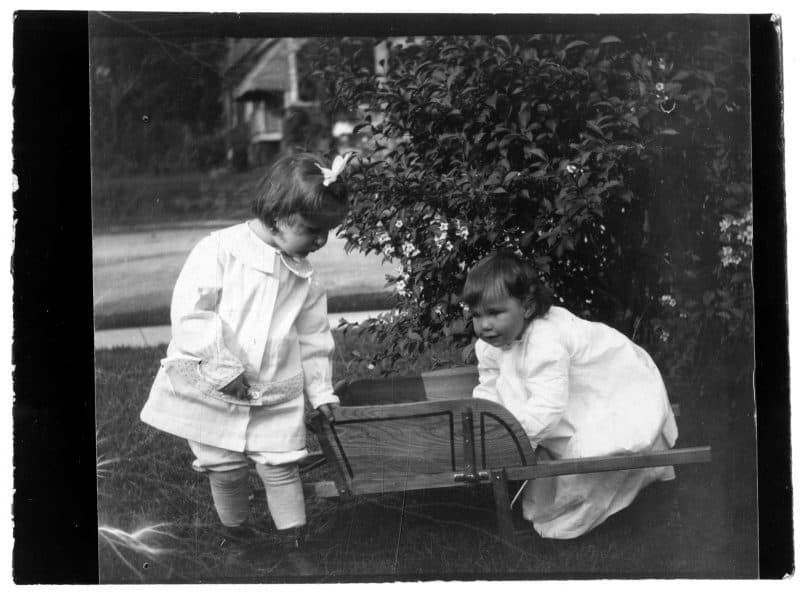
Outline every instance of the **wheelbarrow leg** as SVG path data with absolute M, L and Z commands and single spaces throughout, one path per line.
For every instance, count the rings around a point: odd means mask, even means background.
M 503 541 L 509 544 L 513 543 L 515 538 L 509 498 L 508 493 L 508 483 L 505 469 L 491 470 L 491 479 L 497 519 L 498 531 L 499 535 Z

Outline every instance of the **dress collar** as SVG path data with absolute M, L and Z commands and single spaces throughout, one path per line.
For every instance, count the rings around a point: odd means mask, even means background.
M 279 255 L 282 262 L 289 270 L 297 276 L 303 279 L 307 279 L 311 277 L 313 273 L 313 269 L 309 261 L 305 258 L 292 257 L 285 253 L 280 252 Z
M 245 264 L 260 271 L 270 274 L 274 273 L 276 260 L 278 256 L 278 251 L 260 239 L 250 228 L 248 221 L 217 232 L 220 248 L 229 253 Z
M 290 272 L 303 279 L 309 279 L 313 273 L 313 269 L 307 259 L 292 257 L 279 251 L 262 240 L 252 229 L 248 221 L 229 228 L 218 231 L 220 247 L 227 251 L 247 265 L 266 273 L 274 274 L 276 263 L 279 258 Z

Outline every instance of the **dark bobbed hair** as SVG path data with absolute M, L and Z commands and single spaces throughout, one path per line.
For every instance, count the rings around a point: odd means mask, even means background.
M 252 213 L 269 228 L 274 228 L 278 220 L 291 220 L 299 216 L 320 216 L 331 220 L 332 225 L 342 221 L 348 209 L 347 188 L 341 177 L 327 187 L 323 185 L 323 173 L 317 165 L 328 169 L 330 165 L 311 153 L 299 153 L 282 157 L 271 166 L 269 170 L 259 182 L 252 205 Z
M 540 279 L 532 265 L 511 251 L 497 251 L 481 259 L 468 273 L 462 295 L 463 302 L 471 308 L 509 297 L 515 298 L 524 303 L 532 303 L 534 307 L 534 317 L 543 316 L 549 309 L 552 302 L 552 292 Z

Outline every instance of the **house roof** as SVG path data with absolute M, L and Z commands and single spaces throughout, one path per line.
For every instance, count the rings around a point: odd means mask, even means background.
M 281 39 L 261 55 L 253 67 L 236 87 L 234 91 L 234 99 L 239 100 L 246 100 L 251 97 L 267 92 L 282 91 L 288 90 L 290 86 L 288 62 L 288 47 L 287 40 Z

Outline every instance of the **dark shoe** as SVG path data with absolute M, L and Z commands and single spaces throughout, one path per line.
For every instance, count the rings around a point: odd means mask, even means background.
M 259 542 L 264 534 L 257 530 L 250 525 L 246 523 L 237 527 L 222 526 L 217 544 L 218 548 L 225 553 L 235 555 L 240 554 L 247 550 L 250 546 Z
M 306 525 L 301 527 L 292 528 L 281 531 L 277 533 L 282 550 L 285 553 L 284 558 L 288 569 L 291 575 L 300 576 L 304 576 L 321 575 L 320 566 L 310 560 L 307 553 L 313 545 L 314 541 L 309 541 L 308 533 Z
M 239 560 L 254 563 L 259 563 L 275 560 L 277 571 L 293 576 L 312 576 L 321 574 L 320 567 L 308 557 L 308 539 L 305 527 L 298 527 L 274 532 L 264 536 L 259 543 L 253 543 L 236 555 Z

